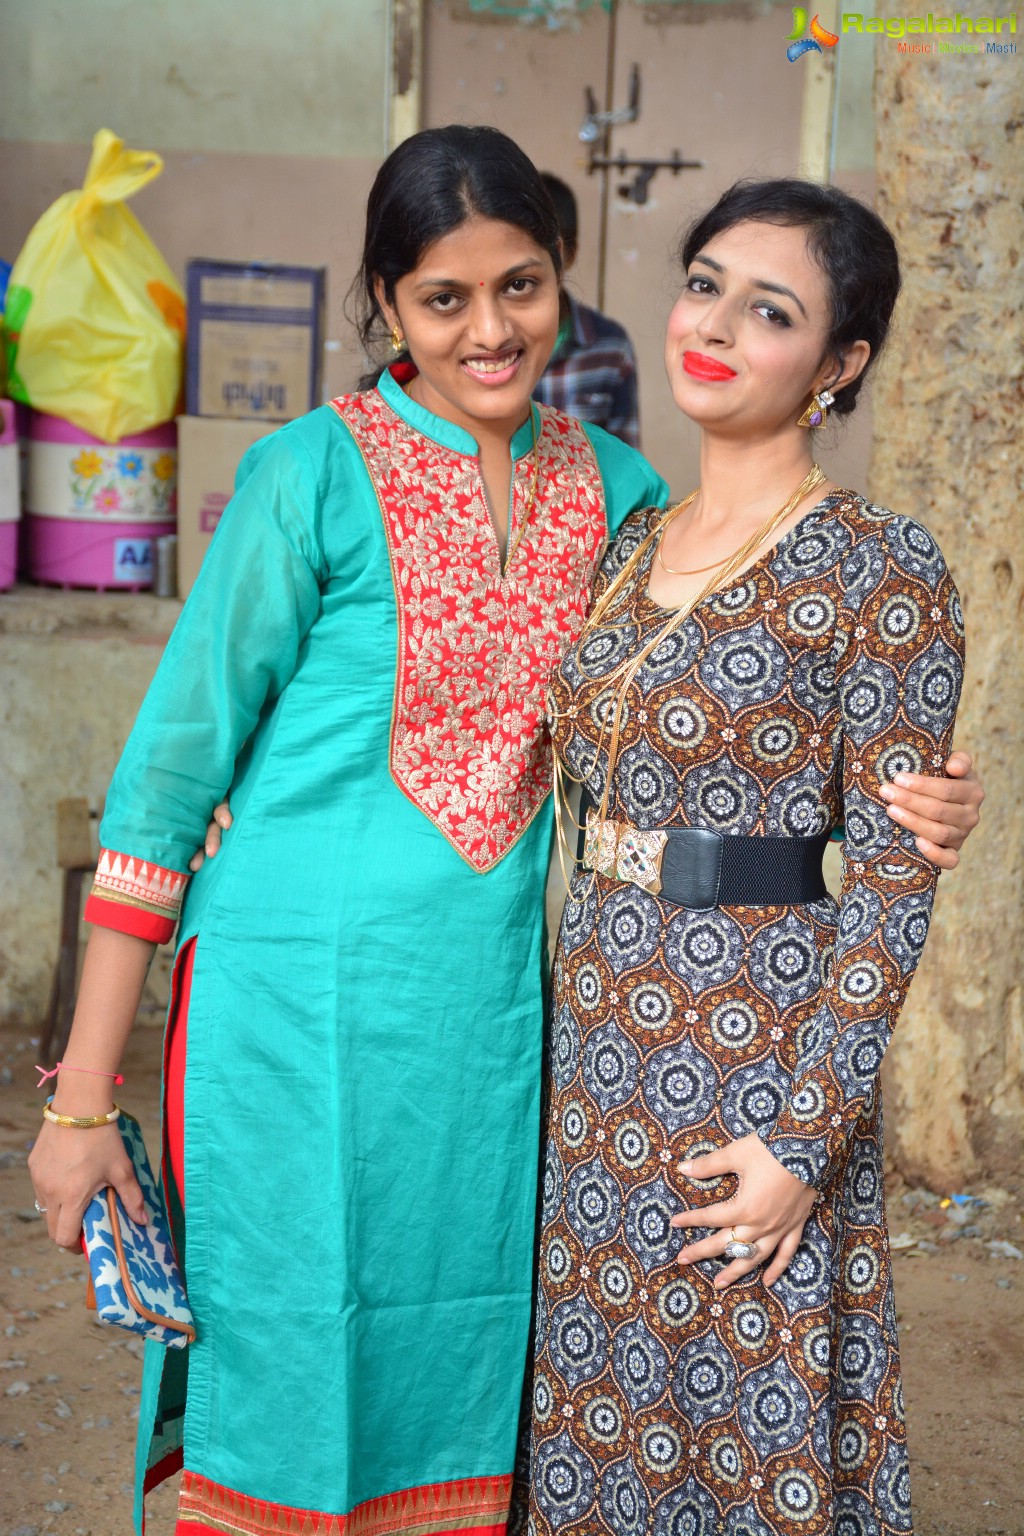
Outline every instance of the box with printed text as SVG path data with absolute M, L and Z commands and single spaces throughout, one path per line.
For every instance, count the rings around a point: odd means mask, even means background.
M 178 596 L 185 598 L 195 581 L 203 558 L 225 507 L 233 494 L 236 473 L 240 460 L 251 445 L 274 430 L 276 424 L 257 421 L 208 418 L 188 416 L 178 418 Z
M 321 404 L 326 280 L 326 269 L 197 259 L 187 263 L 187 316 L 186 412 L 190 416 L 210 416 L 285 422 Z

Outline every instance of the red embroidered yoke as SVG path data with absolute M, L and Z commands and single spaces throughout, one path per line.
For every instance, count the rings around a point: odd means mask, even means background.
M 485 873 L 508 852 L 535 816 L 551 788 L 551 762 L 542 713 L 547 682 L 560 657 L 580 632 L 607 528 L 603 488 L 592 445 L 578 421 L 536 406 L 537 491 L 532 499 L 533 453 L 529 449 L 515 461 L 509 523 L 511 561 L 503 572 L 477 457 L 428 440 L 396 412 L 378 392 L 368 392 L 331 402 L 354 436 L 379 499 L 388 543 L 398 615 L 398 654 L 389 763 L 397 784 L 474 868 Z

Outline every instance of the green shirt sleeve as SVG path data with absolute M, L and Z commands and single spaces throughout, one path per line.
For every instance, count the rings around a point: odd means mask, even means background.
M 668 485 L 640 452 L 593 424 L 581 423 L 595 452 L 605 491 L 609 539 L 614 538 L 624 520 L 632 511 L 649 506 L 666 507 L 670 494 Z
M 303 643 L 320 610 L 320 583 L 327 571 L 319 531 L 318 477 L 300 431 L 286 428 L 251 447 L 239 466 L 235 489 L 134 724 L 112 782 L 100 831 L 101 846 L 181 872 L 202 840 L 211 811 L 231 783 L 237 756 L 261 717 L 294 673 Z

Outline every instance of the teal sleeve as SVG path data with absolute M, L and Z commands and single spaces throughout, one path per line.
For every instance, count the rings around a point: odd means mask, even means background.
M 668 503 L 670 494 L 668 485 L 641 453 L 595 425 L 582 423 L 585 432 L 595 452 L 605 491 L 609 539 L 614 537 L 624 520 L 632 511 L 649 506 L 665 507 Z
M 112 782 L 100 831 L 101 846 L 183 873 L 203 839 L 211 811 L 229 788 L 238 754 L 260 718 L 294 673 L 303 643 L 320 610 L 320 581 L 327 575 L 320 536 L 317 476 L 300 432 L 286 428 L 250 448 L 238 470 L 235 488 L 134 724 Z

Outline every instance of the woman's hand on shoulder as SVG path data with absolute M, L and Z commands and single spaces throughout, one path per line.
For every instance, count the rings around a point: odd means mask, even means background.
M 223 832 L 231 827 L 233 819 L 229 804 L 225 801 L 217 805 L 213 813 L 213 818 L 208 825 L 203 847 L 194 854 L 188 865 L 193 874 L 201 868 L 207 857 L 214 857 L 220 849 Z
M 899 773 L 891 784 L 882 784 L 880 792 L 887 804 L 889 816 L 914 835 L 918 849 L 931 863 L 944 870 L 955 869 L 959 863 L 959 849 L 980 821 L 980 808 L 985 798 L 984 789 L 974 770 L 970 753 L 958 751 L 952 754 L 945 764 L 945 777 L 921 774 Z
M 756 1253 L 748 1259 L 734 1259 L 714 1279 L 714 1288 L 722 1290 L 764 1263 L 763 1283 L 769 1287 L 785 1272 L 799 1245 L 803 1230 L 818 1193 L 783 1167 L 753 1132 L 710 1154 L 679 1163 L 678 1170 L 684 1177 L 703 1180 L 733 1174 L 738 1178 L 736 1192 L 729 1198 L 702 1208 L 693 1208 L 670 1219 L 673 1228 L 710 1227 L 718 1229 L 707 1237 L 681 1248 L 677 1261 L 684 1265 L 722 1256 L 734 1233 L 739 1241 L 756 1244 Z

